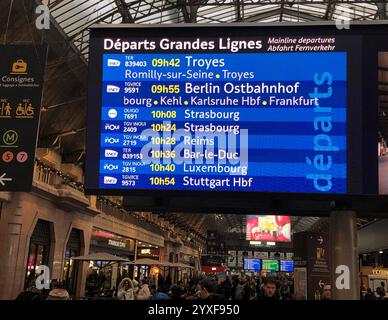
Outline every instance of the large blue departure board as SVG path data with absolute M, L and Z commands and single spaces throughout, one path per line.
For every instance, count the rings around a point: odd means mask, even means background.
M 329 53 L 159 54 L 104 54 L 103 61 L 101 141 L 100 187 L 151 188 L 218 190 L 329 192 L 336 193 L 346 192 L 346 52 Z
M 359 152 L 356 139 L 349 140 L 349 99 L 357 99 L 349 96 L 349 84 L 357 78 L 351 77 L 350 63 L 352 38 L 328 36 L 257 36 L 220 33 L 179 36 L 170 31 L 163 35 L 152 27 L 141 33 L 136 27 L 134 31 L 122 32 L 115 36 L 112 30 L 107 30 L 107 36 L 92 37 L 90 63 L 91 72 L 89 99 L 88 152 L 94 155 L 88 158 L 87 187 L 92 190 L 152 191 L 211 191 L 336 194 L 357 193 L 360 188 L 358 175 L 348 174 L 357 171 L 358 159 L 349 167 L 349 154 L 356 160 Z M 351 106 L 355 110 L 359 101 L 354 101 Z M 349 143 L 356 146 L 349 152 Z M 359 111 L 350 113 L 354 118 Z

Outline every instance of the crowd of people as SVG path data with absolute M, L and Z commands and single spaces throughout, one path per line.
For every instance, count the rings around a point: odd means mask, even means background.
M 371 288 L 367 288 L 367 289 L 362 286 L 361 285 L 360 292 L 360 296 L 362 300 L 384 300 L 386 295 L 385 283 L 383 282 L 382 282 L 379 284 L 381 285 L 376 288 L 376 292 L 373 292 Z
M 283 277 L 282 278 L 239 275 L 229 276 L 220 280 L 216 276 L 211 275 L 209 276 L 193 277 L 184 283 L 181 281 L 172 285 L 170 277 L 164 278 L 160 276 L 157 282 L 146 279 L 131 279 L 127 276 L 121 280 L 117 288 L 113 288 L 108 299 L 127 300 L 232 300 L 236 301 L 251 300 L 305 300 L 306 297 L 294 293 L 292 279 Z M 16 299 L 29 300 L 70 300 L 69 292 L 62 288 L 54 288 L 45 294 L 33 287 L 26 290 L 19 295 Z M 374 293 L 370 288 L 366 289 L 362 288 L 360 294 L 361 299 L 369 300 L 384 299 L 385 295 L 385 285 L 383 281 Z M 321 293 L 316 299 L 323 300 L 331 300 L 331 284 L 325 284 Z
M 196 277 L 191 278 L 184 284 L 181 280 L 176 284 L 172 284 L 168 278 L 159 277 L 158 281 L 158 285 L 154 284 L 150 285 L 149 280 L 145 279 L 140 282 L 134 279 L 126 278 L 122 279 L 116 291 L 111 296 L 120 300 L 167 300 L 171 299 L 176 300 L 242 300 L 289 300 L 296 297 L 292 296 L 293 288 L 293 283 L 291 279 L 281 278 L 238 276 L 237 275 L 220 280 L 216 276 Z
M 111 293 L 106 298 L 121 300 L 225 300 L 287 300 L 292 298 L 292 281 L 286 278 L 278 279 L 266 277 L 264 278 L 259 277 L 239 276 L 226 277 L 226 279 L 220 280 L 215 276 L 209 276 L 193 277 L 184 283 L 179 280 L 176 284 L 172 284 L 170 276 L 164 277 L 160 276 L 157 282 L 146 279 L 131 279 L 127 276 L 121 280 L 117 288 L 112 288 Z M 48 291 L 43 290 L 39 290 L 32 286 L 20 294 L 16 299 L 29 300 L 69 300 L 70 296 L 66 289 L 59 286 Z

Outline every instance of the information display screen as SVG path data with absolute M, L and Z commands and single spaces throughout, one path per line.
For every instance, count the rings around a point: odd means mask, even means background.
M 261 269 L 261 260 L 259 259 L 244 259 L 244 268 L 245 270 L 260 271 Z
M 279 260 L 262 260 L 262 270 L 271 271 L 279 271 Z
M 260 241 L 283 242 L 291 242 L 291 219 L 289 216 L 273 215 L 262 216 L 256 215 L 248 215 L 246 218 L 246 240 L 253 241 Z
M 291 260 L 281 260 L 280 263 L 280 271 L 285 272 L 293 272 L 294 270 L 294 262 Z
M 310 34 L 306 31 L 287 35 L 253 27 L 244 29 L 238 28 L 136 28 L 94 29 L 91 34 L 89 63 L 91 69 L 89 99 L 86 192 L 109 194 L 111 190 L 129 194 L 135 191 L 255 192 L 287 193 L 344 194 L 377 193 L 378 187 L 377 172 L 363 179 L 361 157 L 365 150 L 357 120 L 362 119 L 360 91 L 361 85 L 358 59 L 361 55 L 361 37 L 352 35 Z

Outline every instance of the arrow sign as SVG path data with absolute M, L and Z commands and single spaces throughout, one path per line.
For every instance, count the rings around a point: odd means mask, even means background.
M 324 283 L 321 279 L 318 284 L 320 288 L 323 288 L 324 287 Z
M 317 240 L 320 244 L 322 244 L 324 240 L 323 239 L 321 235 Z
M 12 178 L 8 178 L 4 177 L 6 176 L 6 173 L 3 173 L 0 177 L 0 184 L 3 186 L 5 186 L 5 182 L 8 181 L 12 181 Z

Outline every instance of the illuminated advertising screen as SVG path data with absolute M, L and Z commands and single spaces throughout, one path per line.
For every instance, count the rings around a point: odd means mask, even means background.
M 279 271 L 279 261 L 277 260 L 262 260 L 262 270 L 269 271 Z
M 247 270 L 256 271 L 260 271 L 261 269 L 261 260 L 259 259 L 244 259 L 244 269 Z
M 285 272 L 293 272 L 294 270 L 294 262 L 291 260 L 280 260 L 280 271 Z
M 355 33 L 338 33 L 334 27 L 324 32 L 314 28 L 284 29 L 236 26 L 217 26 L 163 27 L 159 26 L 96 27 L 91 30 L 89 61 L 90 72 L 87 135 L 86 176 L 85 185 L 87 194 L 113 194 L 144 195 L 144 191 L 167 195 L 187 192 L 231 192 L 243 195 L 257 192 L 343 195 L 348 194 L 378 194 L 377 153 L 377 126 L 363 126 L 363 121 L 377 120 L 377 108 L 366 115 L 363 109 L 361 66 L 363 37 Z M 371 171 L 366 174 L 363 165 L 366 161 L 371 164 Z
M 253 241 L 285 242 L 291 242 L 291 219 L 289 216 L 273 215 L 248 215 L 246 218 L 246 240 Z

